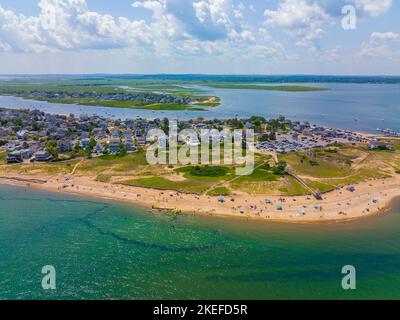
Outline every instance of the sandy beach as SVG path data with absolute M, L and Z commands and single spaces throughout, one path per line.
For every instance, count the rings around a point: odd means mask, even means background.
M 350 192 L 345 187 L 331 192 L 325 193 L 322 200 L 317 200 L 310 196 L 283 197 L 262 195 L 237 195 L 226 197 L 199 196 L 192 194 L 185 194 L 174 191 L 167 191 L 119 185 L 95 181 L 93 177 L 73 177 L 36 175 L 32 176 L 14 175 L 1 175 L 0 184 L 20 186 L 27 188 L 35 188 L 55 192 L 127 202 L 150 209 L 161 210 L 169 210 L 197 215 L 239 217 L 246 219 L 257 219 L 267 221 L 294 222 L 310 222 L 341 221 L 350 220 L 383 213 L 394 199 L 400 196 L 400 176 L 364 182 L 357 185 L 354 192 Z

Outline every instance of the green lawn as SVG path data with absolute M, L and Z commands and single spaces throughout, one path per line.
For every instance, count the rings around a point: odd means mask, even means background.
M 222 177 L 226 175 L 229 171 L 229 169 L 225 167 L 215 166 L 185 166 L 187 167 L 182 167 L 175 170 L 177 172 L 190 174 L 191 176 L 202 177 Z

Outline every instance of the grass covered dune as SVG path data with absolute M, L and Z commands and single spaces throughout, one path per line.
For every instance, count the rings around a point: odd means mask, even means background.
M 278 164 L 270 155 L 255 153 L 255 171 L 249 176 L 236 176 L 234 166 L 216 165 L 160 165 L 150 166 L 146 160 L 146 150 L 141 149 L 135 153 L 123 155 L 106 155 L 95 158 L 78 158 L 70 160 L 46 163 L 8 164 L 4 163 L 5 151 L 0 153 L 0 182 L 34 187 L 77 194 L 132 202 L 151 208 L 210 215 L 240 216 L 283 221 L 325 221 L 349 219 L 365 216 L 380 212 L 396 197 L 400 195 L 400 145 L 398 140 L 391 140 L 395 150 L 391 151 L 371 151 L 364 145 L 336 145 L 307 152 L 297 152 L 278 156 Z M 285 163 L 291 172 L 302 178 L 311 187 L 323 193 L 323 200 L 318 201 L 311 197 L 306 197 L 311 192 L 285 171 L 279 170 L 279 163 Z M 352 183 L 357 187 L 353 193 L 345 188 Z M 34 179 L 44 181 L 42 184 L 32 182 Z M 221 202 L 219 197 L 227 197 Z M 272 202 L 267 205 L 266 198 Z M 64 177 L 69 177 L 68 183 Z

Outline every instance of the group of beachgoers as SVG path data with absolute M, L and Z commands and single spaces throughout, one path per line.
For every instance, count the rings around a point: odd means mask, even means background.
M 322 199 L 317 199 L 310 195 L 300 196 L 271 196 L 267 198 L 260 195 L 249 195 L 239 194 L 224 196 L 201 195 L 182 193 L 177 191 L 159 190 L 97 181 L 91 177 L 67 177 L 57 176 L 47 177 L 43 176 L 40 184 L 34 183 L 28 179 L 24 186 L 39 188 L 80 195 L 84 195 L 113 200 L 120 200 L 153 210 L 165 210 L 178 213 L 188 213 L 196 215 L 204 215 L 242 217 L 250 219 L 256 218 L 285 221 L 302 222 L 341 220 L 347 220 L 383 212 L 394 198 L 400 195 L 398 178 L 376 180 L 354 186 L 348 186 L 322 195 Z M 8 183 L 20 185 L 24 182 L 13 180 Z

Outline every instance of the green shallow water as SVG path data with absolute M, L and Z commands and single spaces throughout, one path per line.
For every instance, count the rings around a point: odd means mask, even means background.
M 309 225 L 288 225 L 225 219 L 184 216 L 175 217 L 153 213 L 127 205 L 103 202 L 11 187 L 0 186 L 0 299 L 233 299 L 369 299 L 400 298 L 400 203 L 395 204 L 389 214 L 349 223 Z M 357 268 L 357 291 L 344 291 L 341 287 L 341 267 L 350 264 Z M 57 291 L 44 291 L 41 286 L 41 270 L 44 265 L 53 265 L 57 272 Z

